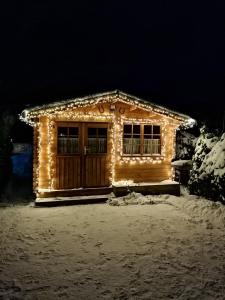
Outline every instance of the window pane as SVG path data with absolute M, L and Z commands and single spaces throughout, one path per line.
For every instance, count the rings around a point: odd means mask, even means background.
M 107 138 L 99 138 L 98 141 L 98 153 L 107 153 Z
M 68 138 L 68 142 L 67 147 L 68 153 L 78 153 L 79 151 L 79 147 L 78 138 Z
M 132 134 L 127 134 L 125 135 L 124 133 L 124 138 L 132 138 Z
M 67 136 L 67 127 L 58 127 L 58 136 Z
M 143 153 L 146 154 L 160 154 L 160 139 L 144 139 L 144 146 Z
M 154 141 L 153 139 L 153 150 L 152 154 L 160 154 L 160 140 L 159 139 L 155 139 Z
M 88 147 L 87 152 L 90 153 L 97 153 L 98 146 L 97 146 L 98 144 L 98 142 L 97 138 L 89 137 L 88 138 Z
M 144 134 L 152 134 L 152 125 L 144 125 Z
M 80 128 L 76 127 L 69 127 L 69 135 L 72 136 L 78 136 L 78 129 Z
M 124 125 L 124 134 L 131 134 L 132 132 L 132 125 Z
M 88 137 L 91 137 L 89 136 L 93 137 L 97 137 L 97 128 L 88 128 Z
M 144 139 L 144 146 L 143 153 L 146 154 L 152 154 L 152 139 Z
M 160 134 L 160 126 L 158 126 L 154 125 L 153 128 L 153 134 Z
M 99 127 L 98 132 L 99 137 L 107 137 L 107 128 L 100 128 Z
M 124 138 L 123 141 L 123 153 L 126 154 L 140 154 L 140 138 Z
M 123 141 L 123 153 L 126 154 L 132 154 L 132 139 L 130 138 L 124 138 Z
M 67 138 L 65 137 L 59 137 L 58 140 L 58 153 L 63 154 L 61 153 L 66 153 L 67 149 Z
M 152 139 L 152 135 L 144 135 L 144 139 Z
M 133 125 L 133 134 L 140 134 L 140 125 Z
M 132 153 L 135 154 L 140 154 L 140 138 L 133 138 Z

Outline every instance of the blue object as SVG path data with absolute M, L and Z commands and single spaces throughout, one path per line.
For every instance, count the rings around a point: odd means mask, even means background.
M 30 152 L 14 154 L 11 156 L 12 168 L 13 175 L 22 178 L 28 178 L 32 176 L 32 151 L 30 151 Z

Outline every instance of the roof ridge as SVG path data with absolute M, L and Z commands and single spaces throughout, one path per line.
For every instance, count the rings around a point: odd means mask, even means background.
M 115 90 L 107 91 L 100 93 L 91 94 L 86 96 L 67 99 L 33 107 L 24 109 L 21 115 L 21 120 L 26 119 L 22 116 L 27 116 L 31 114 L 38 114 L 39 111 L 44 110 L 49 110 L 53 109 L 58 106 L 64 106 L 69 105 L 74 103 L 76 105 L 80 105 L 83 101 L 85 106 L 90 99 L 90 104 L 94 103 L 96 98 L 98 98 L 116 95 L 122 100 L 129 102 L 133 101 L 133 104 L 137 104 L 144 109 L 148 108 L 152 108 L 157 113 L 166 115 L 173 118 L 179 118 L 184 121 L 185 120 L 190 119 L 194 120 L 190 116 L 157 104 L 151 101 L 148 101 L 133 95 L 124 92 L 118 89 Z

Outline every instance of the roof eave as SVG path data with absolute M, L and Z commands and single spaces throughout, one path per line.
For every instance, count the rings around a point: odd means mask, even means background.
M 189 116 L 156 104 L 152 102 L 147 101 L 119 90 L 112 90 L 114 91 L 100 93 L 86 96 L 85 97 L 81 97 L 64 100 L 40 106 L 38 106 L 28 109 L 23 110 L 20 116 L 21 120 L 28 123 L 27 120 L 32 118 L 32 114 L 33 114 L 37 116 L 38 115 L 38 111 L 47 110 L 53 109 L 58 106 L 65 106 L 70 105 L 77 102 L 79 104 L 86 101 L 90 100 L 94 100 L 93 101 L 97 98 L 111 96 L 118 96 L 118 98 L 129 100 L 136 101 L 136 104 L 142 106 L 151 107 L 152 110 L 158 113 L 178 120 L 183 123 L 190 124 L 196 123 L 196 121 Z

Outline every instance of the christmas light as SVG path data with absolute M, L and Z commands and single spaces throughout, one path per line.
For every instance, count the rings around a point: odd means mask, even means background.
M 108 131 L 108 139 L 109 151 L 107 160 L 109 169 L 109 176 L 110 184 L 116 184 L 117 170 L 116 165 L 131 165 L 136 166 L 145 164 L 149 169 L 150 166 L 165 163 L 170 163 L 175 150 L 175 142 L 176 130 L 181 124 L 184 126 L 193 126 L 195 121 L 187 116 L 147 102 L 135 97 L 119 92 L 111 92 L 87 97 L 68 100 L 38 107 L 24 110 L 20 116 L 21 120 L 36 128 L 35 129 L 35 138 L 37 142 L 37 155 L 35 165 L 34 187 L 38 191 L 45 189 L 52 190 L 56 190 L 56 156 L 55 150 L 57 147 L 57 134 L 56 130 L 57 126 L 56 122 L 65 122 L 69 121 L 80 122 L 104 122 L 109 124 Z M 123 129 L 125 124 L 138 124 L 155 125 L 160 126 L 161 142 L 161 154 L 149 154 L 130 156 L 123 153 Z M 137 117 L 129 117 L 134 114 L 137 108 L 149 113 L 149 117 L 144 117 L 139 113 Z M 168 179 L 174 177 L 172 168 L 168 173 Z M 46 142 L 43 135 L 44 130 L 46 133 Z M 47 177 L 47 187 L 45 182 Z M 46 126 L 46 132 L 43 126 Z

